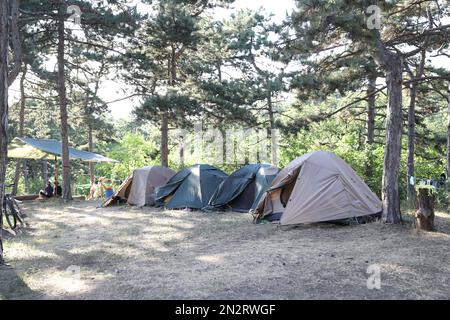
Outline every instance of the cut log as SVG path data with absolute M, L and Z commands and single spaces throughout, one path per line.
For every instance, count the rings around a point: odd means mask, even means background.
M 418 192 L 418 200 L 417 198 L 419 208 L 415 214 L 416 228 L 423 230 L 430 231 L 434 231 L 434 216 L 435 218 L 434 209 L 434 196 L 430 188 L 420 188 Z

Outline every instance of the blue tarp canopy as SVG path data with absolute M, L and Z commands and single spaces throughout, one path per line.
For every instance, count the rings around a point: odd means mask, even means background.
M 58 157 L 62 157 L 62 146 L 61 142 L 53 139 L 43 139 L 21 138 L 15 137 L 8 147 L 8 158 L 30 159 L 41 160 L 53 160 Z M 88 162 L 117 162 L 117 161 L 95 153 L 79 150 L 69 147 L 69 155 L 70 159 L 76 159 Z

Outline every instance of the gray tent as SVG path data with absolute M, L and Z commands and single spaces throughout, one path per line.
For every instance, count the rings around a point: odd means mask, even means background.
M 181 171 L 171 178 L 165 186 L 156 188 L 156 206 L 164 206 L 169 209 L 181 209 L 185 208 L 202 209 L 207 205 L 212 195 L 220 183 L 226 179 L 228 175 L 222 171 L 209 165 L 196 165 Z
M 222 209 L 229 208 L 237 212 L 247 212 L 257 205 L 261 197 L 270 185 L 280 169 L 268 164 L 251 164 L 243 167 L 232 174 L 224 181 L 220 185 L 216 190 L 210 201 L 207 209 L 211 210 L 216 209 Z
M 141 207 L 147 205 L 151 206 L 155 204 L 155 188 L 164 185 L 175 175 L 174 171 L 168 168 L 160 166 L 149 166 L 134 170 L 133 174 L 119 187 L 116 193 L 112 198 L 107 200 L 103 206 L 106 207 L 122 201 L 132 205 Z
M 303 155 L 290 163 L 281 171 L 273 181 L 271 186 L 260 200 L 254 213 L 257 220 L 266 219 L 272 221 L 278 220 L 280 224 L 284 225 L 341 220 L 356 217 L 368 216 L 378 214 L 382 211 L 382 204 L 378 198 L 345 161 L 333 153 L 320 151 Z

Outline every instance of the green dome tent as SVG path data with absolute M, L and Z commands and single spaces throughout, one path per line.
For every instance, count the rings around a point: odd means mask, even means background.
M 209 210 L 229 208 L 237 212 L 247 212 L 255 207 L 264 193 L 278 173 L 279 169 L 269 164 L 250 164 L 243 167 L 232 174 L 224 181 L 219 185 L 211 199 L 207 208 Z
M 195 165 L 179 172 L 169 180 L 165 186 L 160 187 L 155 190 L 156 194 L 155 201 L 157 206 L 161 207 L 163 206 L 169 209 L 181 209 L 185 208 L 198 209 L 202 209 L 206 207 L 212 195 L 220 183 L 226 179 L 228 175 L 222 171 L 212 166 L 201 164 L 199 165 Z

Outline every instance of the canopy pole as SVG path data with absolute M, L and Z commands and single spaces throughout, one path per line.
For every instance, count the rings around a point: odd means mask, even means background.
M 55 156 L 55 175 L 54 188 L 54 192 L 55 196 L 57 195 L 58 185 L 59 168 L 58 165 L 59 167 L 57 156 Z

